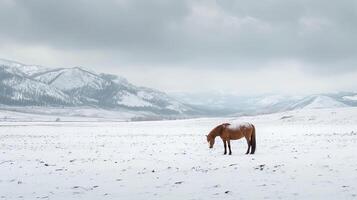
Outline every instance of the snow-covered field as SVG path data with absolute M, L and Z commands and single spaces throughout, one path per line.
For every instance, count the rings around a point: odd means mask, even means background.
M 31 106 L 27 107 L 23 107 L 5 106 L 0 104 L 0 122 L 56 122 L 54 121 L 72 122 L 76 121 L 79 122 L 88 121 L 86 122 L 92 121 L 96 122 L 101 121 L 134 121 L 146 119 L 163 119 L 159 115 L 148 111 L 134 111 L 123 109 L 110 110 L 97 108 L 83 107 L 37 107 Z
M 0 122 L 0 199 L 129 199 L 251 199 L 357 199 L 357 108 L 336 108 L 335 109 L 299 110 L 289 112 L 232 119 L 202 119 L 144 122 Z M 214 149 L 208 149 L 205 139 L 205 134 L 219 123 L 233 120 L 254 122 L 257 130 L 257 150 L 255 155 L 245 155 L 246 142 L 242 140 L 232 142 L 233 155 L 223 155 L 223 144 L 218 137 Z

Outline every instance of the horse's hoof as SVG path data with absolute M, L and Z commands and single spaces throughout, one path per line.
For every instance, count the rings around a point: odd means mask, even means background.
M 229 153 L 229 155 L 232 155 L 232 153 Z

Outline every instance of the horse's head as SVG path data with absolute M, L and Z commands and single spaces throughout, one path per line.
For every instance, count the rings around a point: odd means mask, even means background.
M 213 146 L 215 142 L 215 137 L 214 137 L 211 135 L 206 135 L 208 144 L 209 144 L 209 148 L 213 148 Z
M 227 126 L 231 124 L 227 123 L 223 123 L 223 124 L 216 126 L 207 136 L 206 134 L 207 140 L 207 141 L 209 144 L 209 148 L 213 148 L 213 146 L 215 142 L 215 137 L 219 136 L 226 127 Z

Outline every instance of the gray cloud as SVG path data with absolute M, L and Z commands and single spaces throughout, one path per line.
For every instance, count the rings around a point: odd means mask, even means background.
M 1 24 L 6 31 L 2 31 L 2 36 L 7 37 L 25 42 L 38 42 L 62 48 L 143 48 L 154 47 L 164 36 L 168 24 L 177 20 L 186 15 L 187 10 L 184 5 L 179 1 L 176 3 L 169 3 L 165 1 L 125 1 L 77 1 L 65 0 L 60 2 L 51 0 L 50 1 L 30 0 L 20 0 L 18 1 L 8 1 L 2 2 L 1 9 Z
M 107 59 L 107 61 L 93 61 L 94 65 L 120 66 L 125 67 L 139 66 L 146 68 L 157 66 L 176 69 L 191 68 L 249 70 L 266 68 L 275 63 L 288 62 L 298 63 L 302 71 L 315 74 L 348 73 L 356 70 L 357 60 L 357 2 L 353 0 L 344 0 L 328 2 L 322 0 L 310 1 L 275 0 L 249 1 L 238 0 L 234 1 L 219 0 L 215 1 L 185 0 L 172 1 L 158 0 L 111 0 L 105 1 L 83 0 L 76 1 L 68 0 L 57 1 L 51 0 L 2 0 L 0 4 L 0 42 L 4 45 L 14 45 L 28 49 L 39 46 L 56 51 L 57 61 L 68 57 L 69 53 L 77 54 L 78 58 L 77 62 L 86 60 L 86 56 L 100 55 L 100 59 Z M 1 52 L 5 52 L 5 46 Z

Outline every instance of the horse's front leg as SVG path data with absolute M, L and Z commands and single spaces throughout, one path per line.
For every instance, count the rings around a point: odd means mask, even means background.
M 227 151 L 226 140 L 223 140 L 224 146 L 224 155 L 228 154 L 227 153 Z
M 229 155 L 232 155 L 231 147 L 230 142 L 230 140 L 227 140 L 229 151 Z

